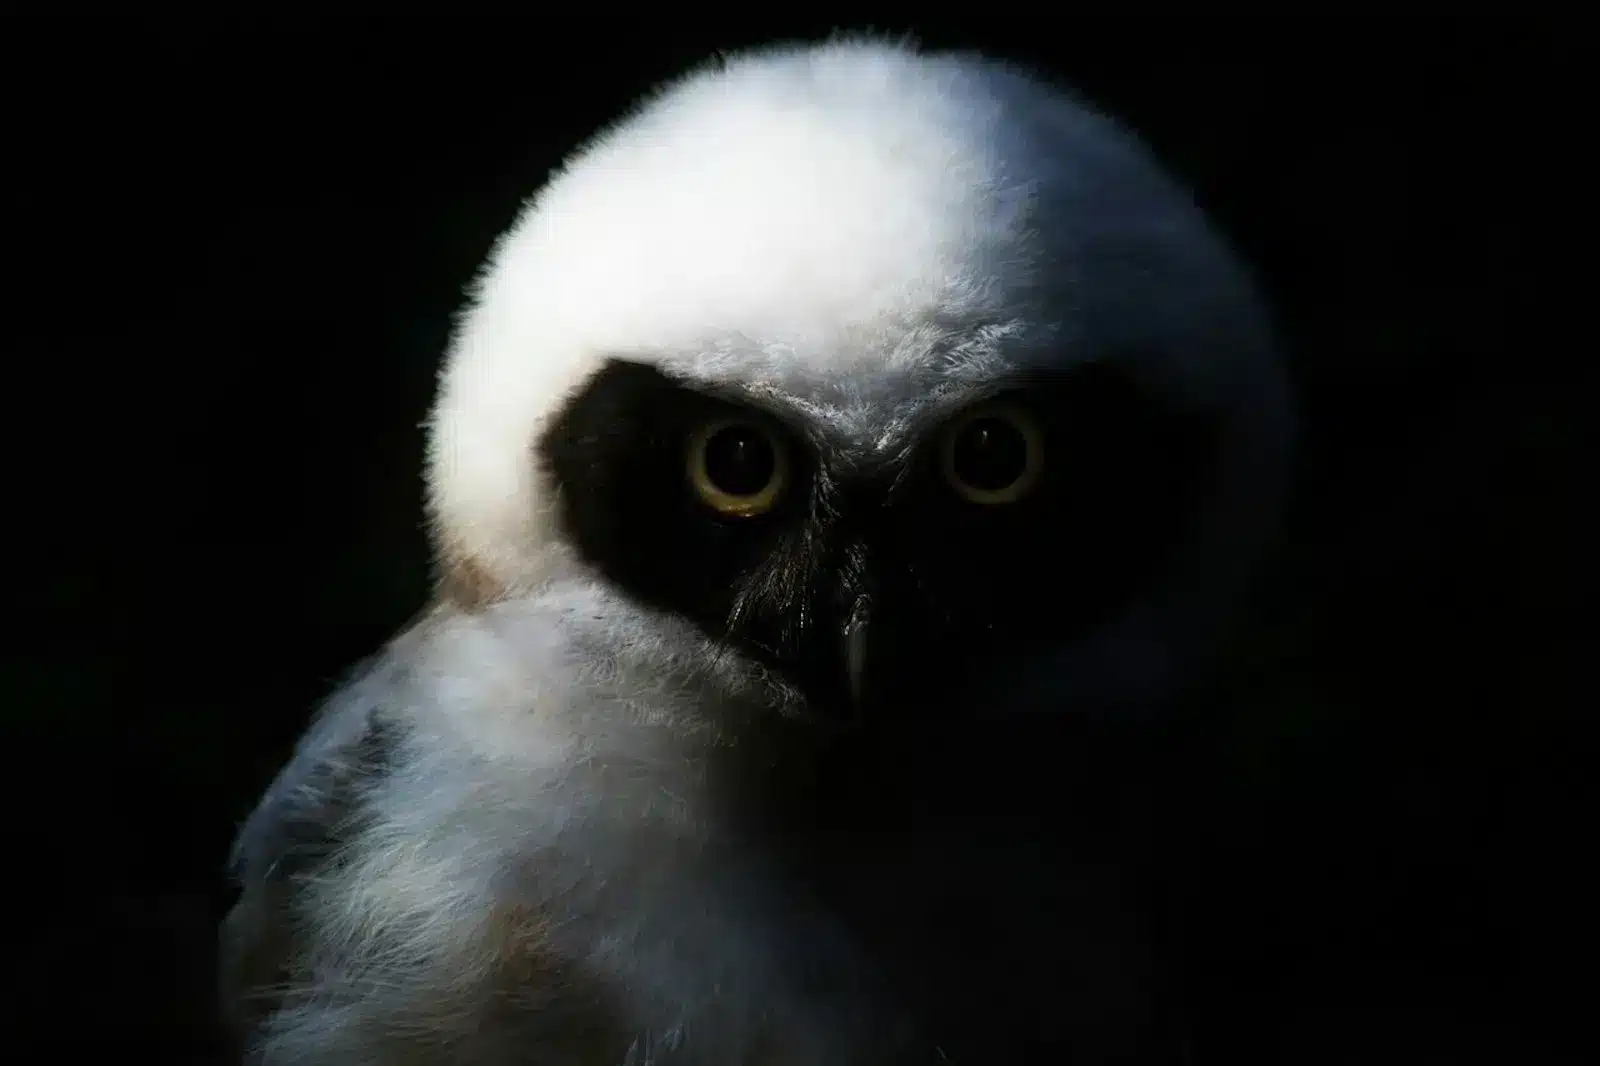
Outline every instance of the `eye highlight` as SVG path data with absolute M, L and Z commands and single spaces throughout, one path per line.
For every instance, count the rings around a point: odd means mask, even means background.
M 974 504 L 999 505 L 1016 502 L 1028 494 L 1037 482 L 1043 460 L 1042 435 L 1036 422 L 1022 408 L 1004 404 L 984 404 L 958 416 L 944 429 L 940 445 L 941 472 L 949 486 L 963 499 Z
M 743 518 L 764 514 L 777 505 L 787 487 L 789 474 L 788 452 L 785 443 L 774 431 L 751 418 L 730 417 L 710 421 L 697 428 L 689 438 L 686 470 L 689 483 L 699 500 L 721 516 Z

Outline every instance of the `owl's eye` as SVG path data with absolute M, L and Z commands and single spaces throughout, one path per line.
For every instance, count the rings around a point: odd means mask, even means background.
M 690 436 L 687 458 L 687 474 L 691 486 L 700 500 L 719 514 L 730 517 L 749 517 L 769 512 L 781 498 L 788 482 L 788 457 L 784 443 L 773 431 L 753 420 L 733 418 L 708 422 Z
M 991 505 L 1012 503 L 1024 497 L 1036 485 L 1042 462 L 1042 436 L 1036 423 L 1026 412 L 1013 406 L 985 405 L 957 417 L 945 430 L 941 444 L 941 469 L 946 480 L 959 496 L 972 503 Z

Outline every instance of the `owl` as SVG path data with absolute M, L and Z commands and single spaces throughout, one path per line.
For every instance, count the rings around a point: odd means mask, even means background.
M 330 697 L 238 836 L 232 863 L 241 894 L 222 931 L 224 994 L 246 1061 L 264 1066 L 470 1063 L 479 1066 L 892 1066 L 896 1064 L 1175 1061 L 1157 951 L 1125 877 L 1084 839 L 1107 767 L 1084 755 L 1075 723 L 1136 718 L 1157 709 L 1214 663 L 1280 510 L 1293 437 L 1290 396 L 1267 312 L 1244 267 L 1183 189 L 1122 126 L 1024 68 L 863 37 L 725 56 L 661 89 L 568 159 L 492 250 L 448 348 L 428 433 L 428 510 L 438 578 L 435 602 Z

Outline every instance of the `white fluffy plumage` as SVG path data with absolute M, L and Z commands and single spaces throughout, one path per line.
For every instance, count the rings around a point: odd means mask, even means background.
M 668 86 L 569 160 L 497 245 L 461 319 L 441 377 L 428 461 L 429 508 L 441 575 L 441 600 L 332 699 L 242 832 L 234 860 L 244 893 L 223 937 L 241 1027 L 259 1064 L 516 1063 L 852 1064 L 938 1061 L 939 1037 L 880 974 L 871 950 L 837 925 L 751 841 L 742 807 L 762 758 L 792 759 L 805 734 L 757 735 L 794 689 L 680 619 L 618 592 L 574 551 L 559 522 L 560 495 L 534 454 L 552 419 L 609 358 L 656 366 L 682 382 L 736 386 L 801 420 L 844 452 L 866 457 L 903 452 L 920 415 L 962 404 L 1008 373 L 1112 358 L 1177 406 L 1214 414 L 1224 434 L 1217 486 L 1170 578 L 1094 637 L 1061 652 L 1049 674 L 1069 692 L 1076 677 L 1150 697 L 1210 649 L 1271 527 L 1289 443 L 1288 405 L 1270 330 L 1246 275 L 1188 197 L 1119 126 L 1019 70 L 970 55 L 924 55 L 907 46 L 857 39 L 737 55 Z M 1142 973 L 1113 890 L 1083 870 L 1073 891 L 1099 899 L 1070 940 L 1080 964 L 1101 966 L 1077 994 L 1103 1027 L 1137 1027 L 1123 1009 Z M 900 898 L 958 845 L 887 839 L 850 874 L 872 899 Z M 1056 1024 L 1053 995 L 1017 1025 Z

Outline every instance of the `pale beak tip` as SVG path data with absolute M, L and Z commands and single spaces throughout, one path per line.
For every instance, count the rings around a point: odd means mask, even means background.
M 846 678 L 852 705 L 859 707 L 861 701 L 867 652 L 868 614 L 868 604 L 865 597 L 860 597 L 855 603 L 844 631 L 844 651 Z
M 852 703 L 859 705 L 862 693 L 862 683 L 864 674 L 866 647 L 866 624 L 851 624 L 847 632 L 846 641 L 846 670 L 850 696 Z

